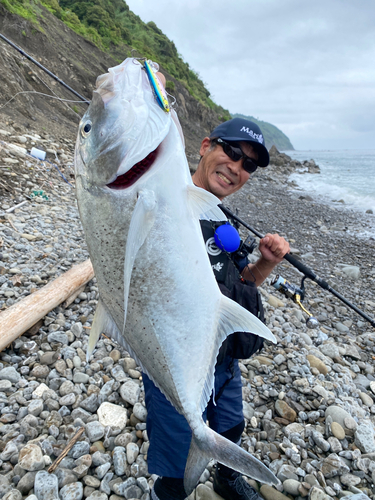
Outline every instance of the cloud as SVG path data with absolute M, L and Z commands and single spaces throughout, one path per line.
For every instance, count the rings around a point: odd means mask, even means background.
M 375 39 L 373 35 L 373 22 L 375 11 L 375 2 L 367 0 L 356 3 L 346 0 L 316 0 L 313 4 L 296 0 L 237 0 L 231 4 L 223 0 L 194 0 L 174 2 L 167 0 L 129 0 L 129 7 L 146 22 L 152 20 L 174 41 L 179 52 L 207 85 L 215 101 L 231 111 L 252 115 L 276 125 L 288 135 L 295 147 L 307 147 L 317 149 L 325 146 L 330 139 L 341 148 L 348 148 L 348 139 L 355 134 L 359 147 L 373 147 L 369 133 L 374 130 L 375 86 Z

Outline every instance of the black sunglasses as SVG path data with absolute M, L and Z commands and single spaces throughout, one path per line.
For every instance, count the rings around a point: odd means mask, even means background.
M 214 138 L 216 139 L 212 139 L 212 142 L 218 144 L 222 147 L 224 152 L 229 158 L 235 162 L 240 161 L 238 160 L 243 159 L 243 167 L 245 171 L 249 173 L 253 173 L 257 170 L 258 166 L 253 159 L 244 154 L 240 147 L 235 147 L 230 144 L 219 138 Z

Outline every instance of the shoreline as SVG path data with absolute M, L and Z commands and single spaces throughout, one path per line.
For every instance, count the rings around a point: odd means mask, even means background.
M 344 205 L 347 209 L 366 214 L 370 214 L 375 212 L 375 191 L 370 189 L 369 185 L 365 183 L 365 177 L 367 178 L 370 174 L 372 162 L 375 162 L 375 150 L 361 150 L 332 151 L 328 150 L 304 151 L 290 151 L 290 158 L 300 162 L 301 168 L 298 168 L 291 176 L 290 181 L 296 183 L 300 189 L 314 197 L 317 201 L 321 199 L 323 203 L 332 206 Z M 300 171 L 306 169 L 303 164 L 311 160 L 311 155 L 320 168 L 321 175 L 314 179 L 314 176 L 306 175 Z M 335 176 L 342 177 L 342 173 L 348 171 L 348 176 L 336 182 Z M 340 162 L 342 169 L 336 169 L 337 162 Z M 362 167 L 357 167 L 358 162 Z M 359 168 L 359 177 L 357 177 L 358 169 Z

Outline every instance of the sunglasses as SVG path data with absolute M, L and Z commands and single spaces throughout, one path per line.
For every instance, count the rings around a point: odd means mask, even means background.
M 253 159 L 249 157 L 243 153 L 240 147 L 236 147 L 231 145 L 220 138 L 215 138 L 217 139 L 212 139 L 212 142 L 219 145 L 223 148 L 224 153 L 232 160 L 236 162 L 243 159 L 243 167 L 245 171 L 249 173 L 253 173 L 257 170 L 258 166 Z

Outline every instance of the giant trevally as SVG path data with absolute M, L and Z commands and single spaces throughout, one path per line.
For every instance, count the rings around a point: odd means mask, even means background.
M 228 335 L 236 331 L 249 331 L 275 342 L 275 338 L 265 325 L 243 308 L 221 294 L 210 265 L 199 223 L 202 214 L 213 220 L 225 219 L 217 205 L 221 202 L 215 196 L 193 185 L 185 155 L 181 129 L 175 112 L 156 99 L 157 82 L 156 65 L 130 58 L 98 78 L 92 101 L 79 126 L 75 159 L 77 195 L 81 218 L 100 293 L 100 298 L 92 326 L 88 350 L 89 357 L 100 333 L 105 332 L 127 349 L 176 409 L 185 416 L 192 430 L 192 438 L 184 480 L 187 495 L 193 490 L 202 472 L 211 458 L 262 482 L 275 484 L 279 482 L 269 469 L 247 452 L 210 429 L 203 421 L 202 414 L 213 390 L 215 361 L 221 344 Z

